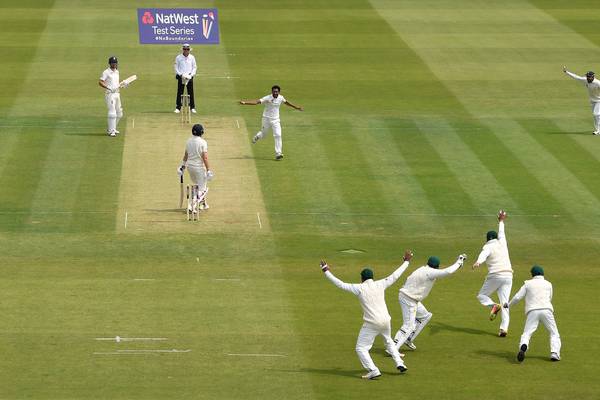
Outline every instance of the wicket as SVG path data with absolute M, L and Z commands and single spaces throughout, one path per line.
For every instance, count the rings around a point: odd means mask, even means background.
M 184 123 L 191 123 L 191 117 L 190 100 L 190 96 L 187 94 L 182 94 L 181 97 L 181 105 L 182 103 L 181 112 L 181 122 Z

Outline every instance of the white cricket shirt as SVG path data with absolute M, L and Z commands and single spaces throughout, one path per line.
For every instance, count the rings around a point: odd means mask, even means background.
M 385 325 L 389 323 L 391 319 L 385 301 L 385 289 L 395 283 L 408 266 L 410 262 L 406 261 L 387 278 L 376 281 L 369 279 L 359 284 L 349 284 L 342 281 L 337 278 L 329 271 L 325 272 L 326 277 L 335 285 L 342 289 L 357 295 L 363 311 L 363 321 L 378 325 Z
M 591 102 L 600 102 L 600 82 L 598 79 L 594 79 L 591 83 L 588 83 L 586 77 L 579 76 L 575 74 L 568 71 L 565 71 L 566 74 L 575 79 L 583 83 L 587 87 L 588 91 L 589 98 Z
M 190 74 L 195 77 L 197 70 L 196 61 L 194 56 L 190 54 L 186 57 L 182 54 L 178 54 L 180 55 L 176 56 L 174 67 L 175 67 L 175 72 L 177 75 Z
M 276 99 L 272 94 L 262 97 L 259 102 L 264 105 L 263 117 L 271 119 L 278 119 L 280 118 L 279 114 L 279 110 L 282 103 L 286 102 L 285 98 L 281 95 L 280 93 Z
M 416 301 L 420 302 L 427 297 L 431 290 L 436 279 L 448 276 L 456 271 L 462 266 L 462 262 L 458 261 L 456 263 L 449 267 L 442 269 L 438 269 L 432 268 L 426 265 L 419 268 L 412 273 L 407 279 L 403 287 L 399 290 L 400 294 L 403 294 Z
M 511 262 L 509 256 L 508 248 L 504 228 L 504 221 L 499 221 L 498 238 L 487 241 L 482 250 L 476 262 L 480 264 L 484 262 L 487 264 L 488 270 L 488 274 L 505 275 L 512 274 L 513 272 Z
M 108 69 L 104 70 L 100 78 L 100 80 L 104 81 L 106 86 L 110 89 L 115 89 L 119 88 L 120 79 L 119 76 L 119 70 L 115 68 L 114 72 L 111 68 L 106 68 Z
M 551 283 L 542 276 L 535 276 L 530 280 L 526 280 L 524 284 L 509 303 L 509 307 L 519 302 L 525 296 L 525 313 L 534 310 L 548 309 L 553 311 L 553 307 L 551 302 L 553 293 L 553 288 Z
M 204 139 L 198 136 L 194 136 L 189 138 L 186 144 L 186 151 L 188 156 L 187 161 L 187 166 L 200 167 L 205 167 L 202 157 L 202 153 L 207 153 L 208 148 L 207 143 Z

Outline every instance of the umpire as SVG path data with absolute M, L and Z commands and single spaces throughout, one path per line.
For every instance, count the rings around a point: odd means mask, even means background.
M 178 85 L 177 92 L 175 113 L 179 113 L 182 107 L 181 98 L 184 92 L 184 89 L 187 85 L 187 92 L 190 97 L 190 107 L 192 113 L 196 113 L 194 96 L 193 79 L 196 74 L 197 69 L 195 57 L 190 54 L 190 45 L 186 43 L 182 45 L 182 54 L 177 55 L 174 66 Z

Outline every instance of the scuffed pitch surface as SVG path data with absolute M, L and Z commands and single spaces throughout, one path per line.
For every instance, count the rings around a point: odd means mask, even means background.
M 209 184 L 208 202 L 211 209 L 201 212 L 199 221 L 187 221 L 184 208 L 179 209 L 180 185 L 176 170 L 183 156 L 186 141 L 190 137 L 192 124 L 181 124 L 179 116 L 168 114 L 142 114 L 128 118 L 123 155 L 123 162 L 119 196 L 119 211 L 117 215 L 117 231 L 133 233 L 140 232 L 269 232 L 270 228 L 259 184 L 244 119 L 232 117 L 192 118 L 193 123 L 201 122 L 205 128 L 205 138 L 208 143 L 209 163 L 216 176 Z M 184 186 L 190 182 L 186 171 Z M 187 203 L 184 189 L 184 207 Z

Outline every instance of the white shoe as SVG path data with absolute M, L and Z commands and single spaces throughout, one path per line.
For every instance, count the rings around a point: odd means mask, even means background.
M 407 371 L 408 369 L 404 363 L 403 363 L 399 365 L 398 364 L 397 369 L 402 373 L 403 373 Z
M 179 109 L 175 109 L 174 112 L 174 113 L 179 114 L 180 112 L 180 110 Z
M 600 131 L 598 130 L 596 130 L 591 134 L 596 135 L 600 135 Z
M 120 131 L 119 131 L 115 129 L 113 132 L 116 134 L 120 134 Z
M 551 352 L 550 360 L 556 362 L 556 361 L 560 361 L 561 359 L 559 355 L 557 353 L 553 352 L 552 354 Z
M 408 340 L 406 340 L 404 344 L 405 346 L 414 351 L 415 349 L 416 351 L 416 346 L 412 341 Z
M 193 107 L 191 110 L 192 113 L 196 114 L 197 112 Z
M 117 134 L 113 131 L 109 131 L 111 132 L 107 132 L 108 136 L 113 137 L 117 136 L 115 135 Z
M 381 376 L 381 372 L 377 369 L 370 371 L 366 374 L 361 377 L 364 379 L 374 379 L 380 376 Z

